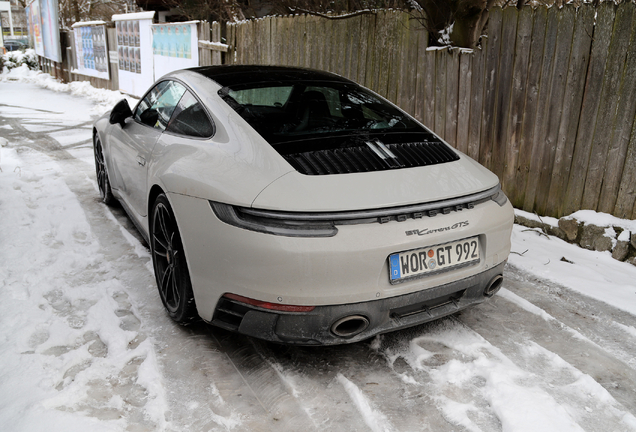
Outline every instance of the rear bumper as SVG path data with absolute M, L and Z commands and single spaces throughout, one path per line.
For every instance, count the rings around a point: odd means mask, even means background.
M 221 297 L 227 293 L 274 304 L 306 306 L 316 306 L 315 314 L 335 314 L 330 307 L 338 305 L 360 305 L 425 292 L 482 274 L 506 259 L 510 251 L 510 233 L 513 221 L 513 209 L 509 202 L 502 206 L 491 200 L 469 209 L 399 222 L 338 225 L 337 236 L 322 238 L 300 238 L 260 233 L 232 226 L 218 219 L 207 200 L 176 194 L 168 194 L 182 235 L 198 312 L 202 319 L 208 322 L 213 321 Z M 472 237 L 479 237 L 480 259 L 477 264 L 457 268 L 394 284 L 390 282 L 389 256 L 393 253 L 438 245 Z M 425 235 L 412 235 L 423 230 Z
M 459 311 L 465 308 L 482 302 L 488 298 L 483 292 L 498 275 L 502 275 L 505 262 L 478 274 L 454 282 L 404 295 L 371 301 L 340 305 L 318 306 L 311 312 L 302 313 L 276 312 L 228 299 L 224 297 L 219 301 L 211 324 L 239 333 L 273 342 L 298 345 L 328 345 L 352 343 L 366 339 L 378 334 L 405 328 L 428 322 Z M 349 337 L 337 336 L 332 330 L 333 325 L 342 319 L 351 316 L 364 317 L 368 322 L 368 326 L 362 331 Z

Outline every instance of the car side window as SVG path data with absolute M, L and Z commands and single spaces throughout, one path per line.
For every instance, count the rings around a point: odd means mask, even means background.
M 214 134 L 214 125 L 207 115 L 205 110 L 201 104 L 190 92 L 186 91 L 174 110 L 172 117 L 165 131 L 189 136 L 205 138 L 210 137 Z
M 172 115 L 179 101 L 187 89 L 178 82 L 172 81 L 162 81 L 153 88 L 139 104 L 136 109 L 134 115 L 134 119 L 142 123 L 160 130 L 165 130 Z

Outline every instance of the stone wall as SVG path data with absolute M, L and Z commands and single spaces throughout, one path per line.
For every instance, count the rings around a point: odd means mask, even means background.
M 617 226 L 599 226 L 581 221 L 571 216 L 562 217 L 558 220 L 558 224 L 554 224 L 522 216 L 517 214 L 515 218 L 515 223 L 531 228 L 539 229 L 546 234 L 558 237 L 563 240 L 589 250 L 602 251 L 610 251 L 614 259 L 626 262 L 636 266 L 636 233 Z

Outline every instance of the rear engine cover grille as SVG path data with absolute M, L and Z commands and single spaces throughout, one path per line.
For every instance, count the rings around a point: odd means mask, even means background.
M 459 156 L 445 144 L 438 142 L 418 142 L 414 143 L 387 144 L 386 148 L 390 150 L 389 154 L 379 153 L 387 157 L 382 157 L 368 145 L 331 149 L 317 150 L 284 155 L 285 159 L 300 173 L 308 175 L 323 175 L 355 173 L 426 166 L 440 164 L 458 160 Z

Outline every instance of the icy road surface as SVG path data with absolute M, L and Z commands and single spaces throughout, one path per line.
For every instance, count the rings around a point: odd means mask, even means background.
M 155 286 L 149 252 L 120 207 L 110 208 L 100 202 L 95 180 L 90 134 L 96 106 L 87 99 L 21 82 L 0 82 L 0 136 L 8 141 L 0 150 L 0 417 L 1 431 L 83 431 L 542 431 L 636 431 L 636 268 L 518 227 L 514 233 L 512 263 L 506 269 L 504 288 L 492 301 L 446 319 L 352 345 L 324 348 L 298 348 L 278 346 L 232 334 L 203 324 L 185 327 L 174 324 L 164 313 Z M 558 260 L 564 255 L 572 264 Z

